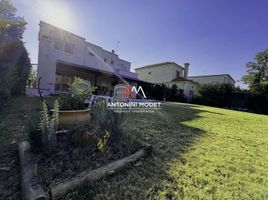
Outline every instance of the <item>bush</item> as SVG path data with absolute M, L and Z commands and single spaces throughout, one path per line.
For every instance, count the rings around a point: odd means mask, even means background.
M 74 146 L 77 147 L 89 147 L 90 149 L 94 149 L 97 147 L 98 139 L 98 132 L 97 128 L 87 124 L 85 125 L 77 125 L 77 126 L 73 128 L 72 133 L 71 139 Z
M 81 78 L 77 77 L 75 77 L 74 81 L 69 85 L 68 89 L 68 93 L 65 95 L 61 95 L 59 100 L 60 102 L 60 108 L 63 110 L 75 110 L 84 109 L 85 107 L 85 99 L 92 94 L 95 90 L 95 88 L 93 87 L 86 88 L 86 89 L 82 87 L 83 85 L 83 81 Z
M 2 66 L 2 67 L 0 75 L 0 108 L 9 98 L 11 94 L 11 90 L 14 86 L 15 82 L 16 82 L 14 74 L 15 66 L 16 65 L 10 64 Z
M 32 111 L 30 115 L 27 119 L 26 130 L 27 128 L 28 137 L 30 141 L 33 145 L 34 147 L 38 147 L 42 146 L 42 135 L 40 130 L 39 129 L 39 125 L 40 117 L 38 112 L 34 111 Z
M 111 139 L 114 141 L 119 141 L 122 137 L 122 126 L 125 119 L 124 113 L 117 113 L 112 110 L 106 108 L 105 103 L 101 102 L 100 102 L 96 104 L 96 105 L 93 109 L 93 117 L 96 122 L 97 126 L 99 126 L 101 131 L 102 132 L 109 131 L 111 135 Z
M 192 100 L 191 103 L 219 107 L 229 108 L 243 110 L 247 110 L 252 112 L 259 113 L 268 114 L 268 84 L 263 83 L 255 86 L 250 90 L 241 90 L 230 85 L 226 84 L 222 84 L 212 85 L 213 84 L 200 85 L 199 90 L 199 95 Z
M 250 92 L 247 103 L 247 107 L 249 110 L 254 112 L 268 114 L 268 83 L 264 83 L 257 85 L 250 90 Z
M 230 84 L 200 84 L 198 88 L 198 94 L 192 101 L 192 103 L 214 106 L 219 107 L 230 107 L 231 103 L 231 95 L 235 90 L 234 86 L 233 86 Z
M 175 84 L 172 85 L 171 88 L 168 87 L 164 84 L 154 84 L 150 86 L 149 91 L 149 98 L 162 101 L 163 100 L 179 102 L 186 102 L 186 98 L 184 96 L 183 91 L 182 89 L 178 89 L 177 85 Z

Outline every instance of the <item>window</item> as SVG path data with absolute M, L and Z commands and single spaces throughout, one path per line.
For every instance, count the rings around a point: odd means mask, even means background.
M 180 71 L 176 71 L 176 77 L 180 77 Z
M 112 66 L 114 63 L 114 61 L 112 59 L 111 62 Z
M 107 58 L 104 58 L 104 62 L 106 63 L 107 62 Z

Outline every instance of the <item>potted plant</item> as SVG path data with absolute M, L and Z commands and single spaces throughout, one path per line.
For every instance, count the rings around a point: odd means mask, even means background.
M 59 117 L 59 128 L 69 128 L 76 124 L 82 124 L 89 120 L 90 118 L 90 108 L 87 107 L 85 103 L 85 99 L 89 96 L 95 91 L 95 87 L 90 87 L 90 86 L 85 84 L 85 83 L 82 78 L 76 77 L 75 77 L 74 81 L 69 85 L 67 94 L 61 95 L 59 99 L 60 104 Z

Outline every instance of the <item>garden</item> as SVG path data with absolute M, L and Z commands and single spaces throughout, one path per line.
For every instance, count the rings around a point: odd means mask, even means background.
M 137 162 L 130 167 L 121 169 L 118 173 L 109 175 L 93 182 L 85 182 L 76 189 L 65 195 L 62 199 L 94 199 L 98 200 L 109 199 L 214 199 L 267 199 L 268 195 L 267 188 L 267 167 L 268 157 L 267 147 L 268 141 L 267 132 L 268 128 L 267 124 L 268 118 L 264 115 L 196 105 L 176 103 L 166 103 L 158 113 L 128 113 L 122 127 L 122 133 L 135 141 L 141 141 L 152 144 L 153 149 L 150 156 Z M 41 103 L 39 98 L 33 97 L 17 96 L 8 102 L 0 113 L 0 156 L 1 160 L 0 171 L 0 199 L 21 199 L 20 168 L 17 149 L 17 144 L 28 138 L 25 124 L 33 112 L 39 112 Z M 57 184 L 81 171 L 73 167 L 70 175 L 67 167 L 59 169 L 60 161 L 55 161 L 57 165 L 53 166 L 56 157 L 63 158 L 56 153 L 50 158 L 54 161 L 43 160 L 41 155 L 38 159 L 39 163 L 35 168 L 43 180 L 41 184 L 48 188 L 48 183 Z M 97 165 L 81 162 L 80 165 L 88 168 L 96 169 Z M 47 102 L 53 105 L 54 99 L 45 98 Z M 105 145 L 108 158 L 108 149 L 113 148 L 109 145 Z M 42 163 L 52 168 L 41 167 Z M 108 160 L 99 160 L 100 164 L 104 163 Z M 87 148 L 79 148 L 83 153 Z M 95 153 L 102 154 L 97 148 Z M 58 169 L 65 171 L 62 175 Z M 121 158 L 118 154 L 114 159 Z M 70 162 L 63 159 L 62 162 Z
M 91 87 L 85 87 L 83 80 L 77 77 L 74 80 L 69 86 L 67 93 L 51 99 L 46 99 L 41 96 L 41 107 L 40 111 L 34 111 L 28 117 L 26 127 L 28 134 L 28 141 L 23 141 L 18 145 L 21 170 L 22 196 L 26 199 L 37 199 L 48 198 L 57 199 L 63 197 L 69 192 L 75 189 L 85 182 L 92 182 L 114 173 L 146 156 L 150 153 L 151 149 L 150 145 L 140 141 L 131 134 L 123 134 L 122 128 L 126 117 L 124 113 L 117 113 L 106 108 L 105 102 L 101 101 L 94 103 L 94 107 L 89 108 L 89 105 L 85 103 L 85 99 L 93 93 L 95 88 Z

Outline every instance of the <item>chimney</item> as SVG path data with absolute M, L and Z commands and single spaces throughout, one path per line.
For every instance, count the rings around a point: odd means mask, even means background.
M 184 63 L 184 78 L 187 79 L 188 78 L 188 74 L 189 68 L 190 63 Z

